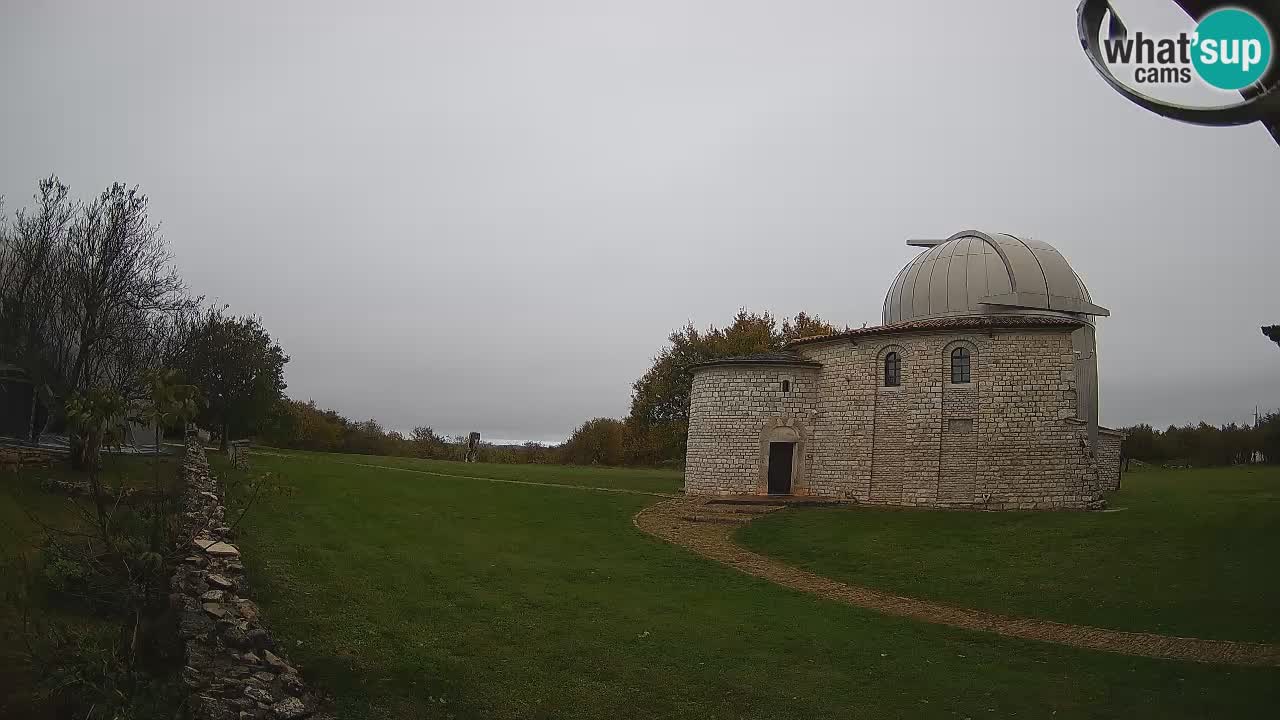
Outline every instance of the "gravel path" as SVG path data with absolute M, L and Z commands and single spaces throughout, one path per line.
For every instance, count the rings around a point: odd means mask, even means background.
M 802 592 L 891 615 L 964 629 L 990 632 L 1000 635 L 1136 656 L 1248 666 L 1280 666 L 1280 646 L 1259 643 L 1198 639 L 1104 629 L 1028 618 L 1017 618 L 895 595 L 878 590 L 839 582 L 786 564 L 733 544 L 731 537 L 732 529 L 781 506 L 755 505 L 729 505 L 678 498 L 647 507 L 634 516 L 633 523 L 643 531 L 744 572 Z

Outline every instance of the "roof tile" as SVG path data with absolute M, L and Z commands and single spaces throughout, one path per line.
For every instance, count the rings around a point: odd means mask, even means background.
M 798 354 L 785 351 L 770 351 L 746 355 L 718 358 L 698 363 L 691 367 L 698 368 L 722 365 L 783 365 L 820 367 L 821 363 L 805 358 Z

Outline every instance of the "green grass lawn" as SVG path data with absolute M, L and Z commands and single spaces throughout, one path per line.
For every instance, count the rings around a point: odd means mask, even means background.
M 555 465 L 468 463 L 455 461 L 349 454 L 339 454 L 286 450 L 264 449 L 260 453 L 272 453 L 280 456 L 318 461 L 326 464 L 345 463 L 358 466 L 369 465 L 405 469 L 452 476 L 480 476 L 494 479 L 615 488 L 654 493 L 677 493 L 683 485 L 683 475 L 680 471 L 643 468 L 586 467 Z
M 1280 467 L 1135 472 L 1124 476 L 1124 489 L 1110 498 L 1109 506 L 1122 512 L 995 513 L 857 508 L 789 510 L 774 514 L 739 531 L 737 538 L 742 545 L 827 576 L 901 594 L 1005 613 L 1122 629 L 1231 640 L 1280 641 L 1280 574 L 1276 571 L 1280 548 Z
M 268 473 L 290 492 L 265 493 L 246 518 L 240 544 L 269 623 L 308 677 L 336 695 L 343 718 L 604 718 L 1029 717 L 1271 717 L 1280 701 L 1280 670 L 1212 666 L 1123 657 L 919 624 L 825 601 L 770 585 L 644 535 L 631 525 L 631 516 L 655 498 L 434 476 L 352 465 L 346 457 L 255 454 L 253 473 Z M 677 479 L 645 471 L 451 464 L 456 473 L 623 487 L 673 488 Z M 361 463 L 437 468 L 441 464 L 359 457 Z

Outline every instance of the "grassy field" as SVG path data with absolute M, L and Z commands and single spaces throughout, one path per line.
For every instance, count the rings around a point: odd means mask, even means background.
M 985 513 L 857 508 L 787 510 L 740 529 L 736 539 L 743 545 L 829 577 L 912 596 L 1005 613 L 1122 629 L 1231 640 L 1280 641 L 1280 575 L 1275 569 L 1280 550 L 1280 467 L 1136 472 L 1124 476 L 1124 489 L 1109 499 L 1110 513 Z
M 605 468 L 552 465 L 510 464 L 469 464 L 464 462 L 396 457 L 289 451 L 261 451 L 295 459 L 316 461 L 326 464 L 346 464 L 354 466 L 375 466 L 411 470 L 422 473 L 453 477 L 477 476 L 494 479 L 515 481 L 573 485 L 587 487 L 604 487 L 656 493 L 677 493 L 683 485 L 682 473 L 677 471 L 642 468 Z
M 429 475 L 362 465 L 383 465 L 461 475 L 650 490 L 678 487 L 675 473 L 478 465 L 299 454 L 255 455 L 254 474 L 268 473 L 286 492 L 265 493 L 246 519 L 241 546 L 269 622 L 311 679 L 335 694 L 344 718 L 559 718 L 1070 717 L 1270 717 L 1280 700 L 1280 671 L 1146 660 L 1012 640 L 915 623 L 827 602 L 769 585 L 643 535 L 631 525 L 631 515 L 657 498 Z M 908 515 L 884 514 L 888 524 Z

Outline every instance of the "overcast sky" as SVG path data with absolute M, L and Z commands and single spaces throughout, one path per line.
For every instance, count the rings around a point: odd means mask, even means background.
M 1104 424 L 1249 421 L 1255 407 L 1280 408 L 1280 352 L 1257 328 L 1280 320 L 1280 150 L 1261 127 L 1196 128 L 1151 115 L 1118 96 L 1094 73 L 1075 38 L 1075 1 L 951 3 L 676 1 L 317 3 L 52 3 L 5 0 L 0 32 L 0 189 L 9 212 L 28 202 L 38 178 L 54 172 L 86 199 L 114 180 L 141 185 L 192 290 L 261 317 L 291 356 L 288 394 L 398 429 L 425 423 L 450 434 L 479 429 L 487 438 L 559 440 L 586 417 L 625 415 L 631 387 L 675 326 L 724 324 L 740 306 L 787 315 L 803 310 L 852 326 L 878 323 L 883 296 L 899 268 L 915 254 L 903 241 L 973 228 L 1035 236 L 1061 249 L 1111 316 L 1098 325 Z M 1139 18 L 1172 19 L 1163 0 L 1129 1 Z

